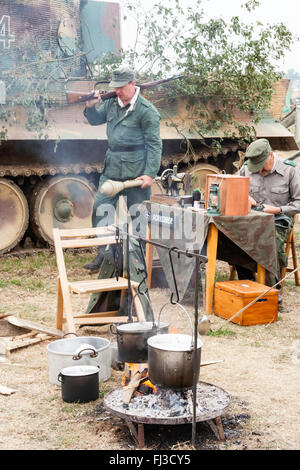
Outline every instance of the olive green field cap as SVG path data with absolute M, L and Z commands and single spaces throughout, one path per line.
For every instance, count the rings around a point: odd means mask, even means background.
M 272 150 L 268 140 L 263 138 L 255 141 L 250 144 L 247 149 L 245 155 L 248 159 L 248 168 L 251 173 L 256 173 L 260 171 L 264 167 L 265 163 L 269 156 Z
M 116 88 L 122 87 L 124 86 L 135 79 L 135 75 L 133 70 L 127 66 L 123 66 L 113 71 L 112 76 L 112 80 L 109 84 L 109 87 Z

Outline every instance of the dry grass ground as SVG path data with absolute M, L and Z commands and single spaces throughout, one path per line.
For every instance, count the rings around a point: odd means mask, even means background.
M 226 438 L 225 442 L 219 442 L 205 423 L 197 424 L 196 449 L 228 449 L 232 450 L 253 449 L 284 449 L 295 450 L 300 448 L 300 418 L 299 401 L 300 379 L 300 326 L 299 322 L 300 300 L 299 291 L 292 279 L 286 283 L 284 294 L 284 311 L 280 313 L 277 323 L 247 327 L 237 326 L 213 315 L 211 333 L 203 338 L 202 358 L 203 362 L 221 359 L 225 362 L 202 368 L 200 380 L 214 384 L 226 390 L 231 396 L 231 407 L 222 418 Z M 120 385 L 122 372 L 113 370 L 111 379 L 100 385 L 100 398 L 95 402 L 84 404 L 69 404 L 62 401 L 60 388 L 48 382 L 47 341 L 11 353 L 10 363 L 0 363 L 0 384 L 15 389 L 15 393 L 9 396 L 0 395 L 0 449 L 55 450 L 73 449 L 96 450 L 133 450 L 135 446 L 129 431 L 122 421 L 103 410 L 102 403 L 105 394 Z M 54 253 L 47 252 L 22 258 L 2 257 L 0 261 L 0 313 L 11 312 L 22 318 L 55 327 L 56 283 L 57 272 Z M 146 426 L 144 431 L 147 449 L 191 449 L 191 425 L 171 426 Z M 82 278 L 82 266 L 92 255 L 82 254 L 68 254 L 72 278 Z M 189 331 L 188 321 L 173 307 L 166 311 L 166 319 L 180 331 Z M 168 290 L 154 289 L 150 294 L 155 314 L 169 298 Z M 111 338 L 107 326 L 90 328 L 81 328 L 79 335 L 93 335 Z M 74 299 L 75 312 L 84 312 L 88 299 L 83 297 Z M 218 263 L 219 278 L 229 271 L 223 263 Z M 193 304 L 187 304 L 186 308 L 193 315 Z

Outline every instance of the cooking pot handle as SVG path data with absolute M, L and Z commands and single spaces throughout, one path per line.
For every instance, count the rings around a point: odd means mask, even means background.
M 57 378 L 59 382 L 63 383 L 62 382 L 62 375 L 63 374 L 59 373 Z
M 117 332 L 117 328 L 115 324 L 110 324 L 110 328 L 109 326 L 110 332 L 111 334 L 115 335 L 119 334 Z
M 176 305 L 180 307 L 186 314 L 189 320 L 190 325 L 192 333 L 191 337 L 192 337 L 191 345 L 191 349 L 195 348 L 194 347 L 194 335 L 192 322 L 190 316 L 186 310 L 181 304 L 177 302 L 173 302 L 172 306 L 173 305 Z M 168 303 L 164 304 L 161 309 L 158 316 L 158 327 L 159 329 L 160 316 L 162 312 L 162 311 L 167 305 L 171 306 L 170 305 L 169 301 Z
M 65 334 L 64 333 L 63 338 L 64 338 L 69 335 L 73 335 L 77 337 L 78 335 L 77 334 L 73 332 L 70 332 Z
M 82 353 L 84 351 L 92 351 L 92 353 L 90 355 L 91 358 L 94 358 L 98 356 L 98 354 L 94 349 L 90 348 L 84 348 L 86 349 L 82 349 L 77 355 L 73 356 L 73 360 L 78 360 L 82 358 L 81 352 Z

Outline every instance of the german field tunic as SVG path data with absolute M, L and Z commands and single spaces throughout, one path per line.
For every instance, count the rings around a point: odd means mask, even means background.
M 281 268 L 288 266 L 288 260 L 285 251 L 285 244 L 293 227 L 293 221 L 292 216 L 300 212 L 300 173 L 298 168 L 288 162 L 282 161 L 274 154 L 274 164 L 270 173 L 264 176 L 258 173 L 254 173 L 250 172 L 246 164 L 240 169 L 239 174 L 250 178 L 250 194 L 258 204 L 265 204 L 275 206 L 281 208 L 281 213 L 274 216 L 274 220 L 276 232 L 277 250 L 278 261 Z M 267 284 L 272 285 L 277 279 L 271 276 Z
M 246 164 L 241 168 L 238 174 L 242 176 L 246 176 L 250 178 L 250 194 L 258 204 L 259 203 L 276 206 L 281 208 L 282 213 L 292 216 L 300 212 L 300 173 L 298 168 L 285 163 L 276 157 L 274 166 L 272 170 L 268 175 L 264 176 L 258 173 L 251 173 Z
M 144 174 L 153 178 L 157 176 L 161 161 L 162 143 L 160 135 L 160 115 L 153 105 L 140 95 L 139 95 L 132 109 L 128 110 L 128 107 L 120 108 L 117 98 L 113 98 L 106 101 L 98 108 L 94 107 L 84 109 L 84 114 L 88 121 L 92 125 L 98 125 L 107 123 L 107 127 L 108 149 L 106 155 L 105 164 L 103 173 L 106 178 L 122 181 L 133 179 Z

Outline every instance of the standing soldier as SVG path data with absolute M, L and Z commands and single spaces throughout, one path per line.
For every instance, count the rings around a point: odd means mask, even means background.
M 99 185 L 94 204 L 92 221 L 94 227 L 107 223 L 107 219 L 104 208 L 111 207 L 115 208 L 120 196 L 124 196 L 132 221 L 136 216 L 137 205 L 150 198 L 152 184 L 159 170 L 161 161 L 162 145 L 160 134 L 160 115 L 153 105 L 141 96 L 139 87 L 135 84 L 134 71 L 127 67 L 121 67 L 114 71 L 109 86 L 115 89 L 117 97 L 107 100 L 100 107 L 95 106 L 101 102 L 101 97 L 98 92 L 96 98 L 86 103 L 84 114 L 90 124 L 95 125 L 107 124 L 108 149 L 106 155 L 103 172 L 100 178 Z M 137 179 L 142 181 L 142 186 L 135 188 L 127 188 L 113 197 L 109 197 L 101 193 L 100 189 L 104 182 L 109 179 L 119 181 L 132 180 Z M 103 257 L 101 250 L 97 256 L 91 263 L 83 266 L 92 271 L 98 271 Z M 114 223 L 111 219 L 109 223 Z

